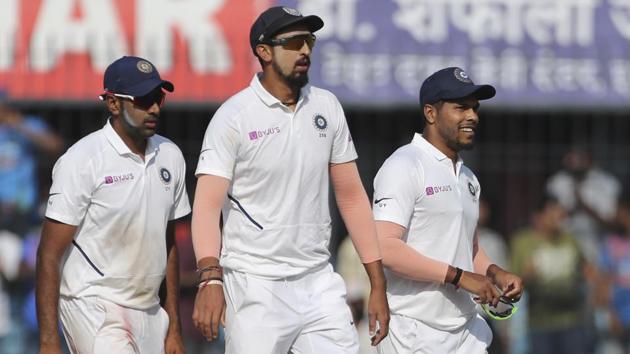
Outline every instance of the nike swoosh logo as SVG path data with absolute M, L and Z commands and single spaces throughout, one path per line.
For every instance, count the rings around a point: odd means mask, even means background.
M 381 201 L 393 199 L 391 198 L 380 198 L 382 199 L 378 199 L 374 201 L 374 204 L 379 204 Z
M 61 194 L 62 193 L 50 193 L 49 196 L 50 197 Z

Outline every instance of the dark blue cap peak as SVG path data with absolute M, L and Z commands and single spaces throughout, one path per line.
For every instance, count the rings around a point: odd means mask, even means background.
M 161 87 L 170 92 L 173 92 L 174 86 L 170 81 L 162 80 L 155 66 L 147 60 L 142 58 L 131 56 L 123 56 L 109 65 L 105 71 L 103 85 L 106 92 L 129 95 L 135 97 L 141 97 L 148 94 L 157 87 Z
M 420 90 L 420 103 L 422 108 L 426 104 L 433 104 L 441 100 L 454 100 L 472 96 L 480 100 L 488 99 L 494 97 L 496 93 L 495 87 L 488 85 L 475 85 L 463 69 L 456 67 L 448 67 L 435 72 L 424 81 Z

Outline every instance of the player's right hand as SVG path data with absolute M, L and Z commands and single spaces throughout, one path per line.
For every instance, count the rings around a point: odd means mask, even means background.
M 192 319 L 195 326 L 209 342 L 217 338 L 219 334 L 219 324 L 225 325 L 225 311 L 226 305 L 222 285 L 207 285 L 197 291 Z
M 475 295 L 474 300 L 481 304 L 488 303 L 493 305 L 491 306 L 496 306 L 499 302 L 501 294 L 497 288 L 493 284 L 487 276 L 471 272 L 464 271 L 461 277 L 458 285 L 462 288 L 470 292 Z

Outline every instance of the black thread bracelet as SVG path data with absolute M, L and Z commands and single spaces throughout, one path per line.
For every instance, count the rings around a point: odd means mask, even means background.
M 201 273 L 209 271 L 222 271 L 222 267 L 220 266 L 209 266 L 199 269 L 196 270 L 196 273 Z
M 457 267 L 456 268 L 456 274 L 452 280 L 451 283 L 452 284 L 456 286 L 457 286 L 463 273 L 463 271 L 461 268 Z
M 201 280 L 202 277 L 204 273 L 208 272 L 212 272 L 214 271 L 218 272 L 221 277 L 223 275 L 223 271 L 222 267 L 218 266 L 210 266 L 201 269 L 197 269 L 196 272 L 199 280 Z

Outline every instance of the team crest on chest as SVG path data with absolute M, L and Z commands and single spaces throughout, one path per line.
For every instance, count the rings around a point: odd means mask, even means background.
M 161 181 L 167 185 L 170 184 L 172 178 L 172 174 L 171 173 L 168 169 L 164 168 L 160 168 L 159 173 Z
M 313 119 L 314 126 L 320 131 L 322 131 L 322 132 L 326 130 L 328 125 L 327 121 L 322 115 L 318 114 L 316 114 Z

